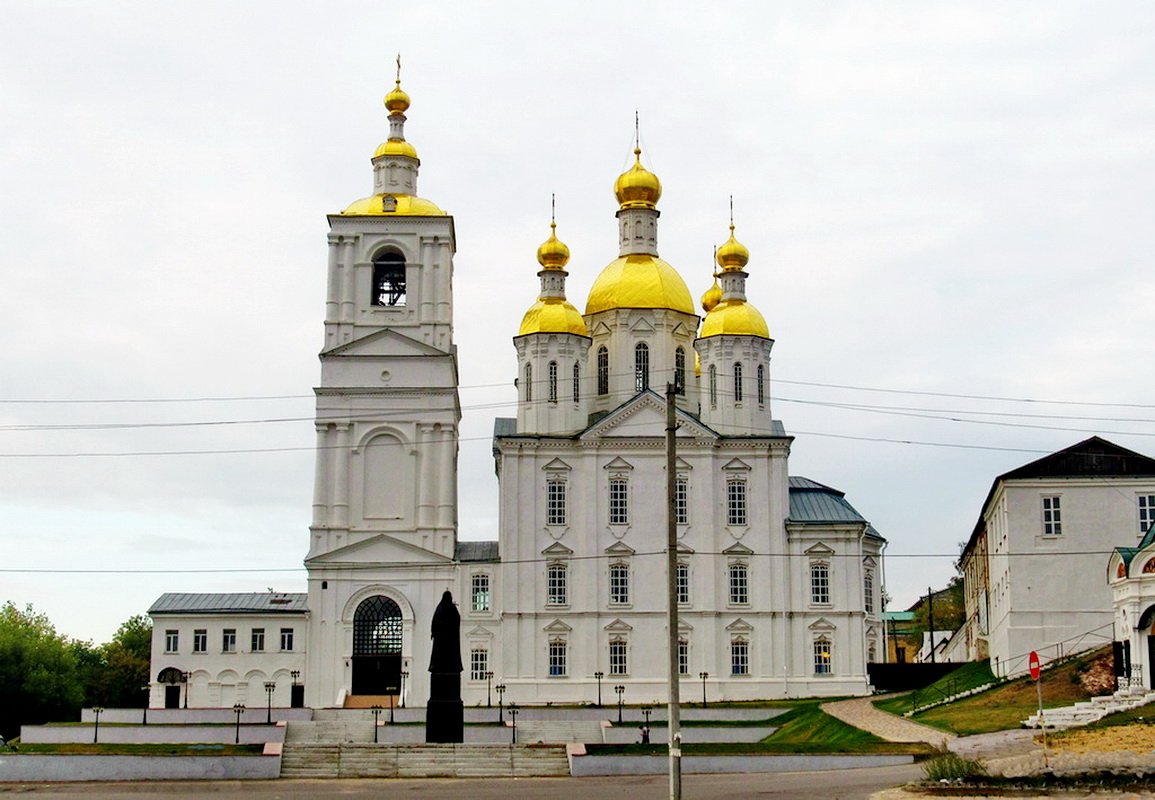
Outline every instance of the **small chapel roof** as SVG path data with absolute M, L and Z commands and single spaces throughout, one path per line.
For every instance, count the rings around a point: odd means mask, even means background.
M 265 592 L 246 593 L 165 593 L 148 609 L 149 614 L 165 613 L 196 614 L 246 613 L 302 613 L 307 611 L 307 593 Z
M 789 476 L 789 521 L 799 523 L 867 523 L 865 518 L 846 500 L 844 492 L 801 476 Z M 868 523 L 866 533 L 878 538 L 882 538 Z

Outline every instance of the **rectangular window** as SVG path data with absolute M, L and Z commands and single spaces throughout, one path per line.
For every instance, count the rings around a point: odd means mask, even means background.
M 1140 535 L 1144 535 L 1155 521 L 1155 495 L 1141 495 L 1138 497 L 1139 519 L 1139 531 Z
M 470 680 L 477 681 L 485 680 L 488 669 L 488 651 L 485 649 L 472 649 L 470 653 Z
M 178 652 L 179 646 L 179 632 L 176 630 L 170 629 L 165 631 L 165 653 L 174 653 Z
M 294 650 L 294 628 L 280 628 L 280 647 L 281 651 L 289 652 Z
M 614 605 L 623 605 L 630 603 L 629 582 L 629 566 L 625 564 L 612 564 L 609 570 L 609 604 Z
M 471 604 L 473 612 L 486 612 L 490 610 L 490 577 L 488 574 L 478 573 L 471 576 Z
M 739 639 L 731 642 L 731 675 L 749 675 L 749 644 L 744 640 Z
M 566 480 L 559 478 L 550 478 L 547 482 L 547 525 L 567 525 L 567 511 Z
M 231 653 L 236 652 L 236 629 L 224 629 L 222 633 L 222 652 L 227 653 Z
M 830 590 L 830 573 L 829 566 L 824 563 L 816 563 L 811 565 L 810 574 L 811 603 L 817 605 L 827 605 L 831 603 Z
M 620 676 L 628 674 L 627 663 L 627 650 L 626 643 L 620 640 L 610 641 L 609 650 L 609 668 L 610 675 Z
M 195 629 L 193 636 L 193 653 L 203 653 L 207 651 L 207 629 Z
M 678 641 L 678 666 L 679 674 L 684 676 L 690 674 L 689 659 L 689 642 L 683 639 Z
M 688 480 L 685 478 L 677 478 L 675 481 L 675 522 L 679 525 L 685 525 L 689 524 L 688 486 Z
M 864 609 L 866 613 L 870 614 L 874 612 L 874 578 L 872 570 L 866 569 L 864 573 Z
M 814 671 L 816 675 L 824 675 L 831 674 L 832 668 L 832 663 L 831 642 L 825 639 L 819 639 L 814 642 L 813 650 L 814 656 Z
M 729 568 L 729 603 L 733 605 L 744 605 L 749 603 L 748 582 L 748 567 L 744 564 L 731 564 Z
M 624 478 L 610 478 L 609 487 L 609 525 L 624 525 L 629 523 L 628 504 L 628 480 Z
M 559 564 L 552 564 L 547 567 L 547 605 L 567 605 L 567 569 L 565 565 Z
M 689 565 L 684 562 L 679 562 L 676 567 L 675 583 L 677 600 L 679 604 L 686 605 L 690 603 L 690 586 Z
M 251 632 L 251 652 L 263 652 L 265 649 L 265 630 L 262 628 L 254 628 Z
M 730 480 L 727 484 L 727 524 L 731 526 L 745 526 L 747 522 L 746 485 L 745 480 Z
M 1043 529 L 1043 535 L 1048 536 L 1056 536 L 1061 535 L 1062 531 L 1061 526 L 1061 520 L 1060 497 L 1056 496 L 1042 497 Z
M 567 643 L 563 640 L 551 640 L 549 643 L 549 663 L 548 665 L 550 677 L 564 677 L 567 673 Z

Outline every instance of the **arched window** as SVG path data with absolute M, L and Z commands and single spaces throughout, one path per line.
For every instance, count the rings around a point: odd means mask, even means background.
M 406 284 L 405 259 L 401 254 L 393 251 L 387 251 L 375 257 L 373 264 L 373 280 L 371 304 L 377 306 L 404 306 L 406 298 Z
M 581 376 L 580 363 L 575 361 L 573 368 L 573 375 L 572 394 L 573 400 L 576 404 L 580 399 L 580 378 Z
M 743 389 L 742 385 L 743 371 L 741 362 L 735 362 L 733 371 L 734 382 L 733 395 L 735 404 L 741 403 L 743 399 Z
M 558 401 L 558 366 L 556 361 L 550 361 L 548 364 L 548 380 L 549 402 L 556 404 Z
M 400 654 L 402 649 L 402 613 L 396 602 L 387 597 L 378 595 L 366 599 L 359 604 L 354 614 L 353 635 L 353 656 L 374 655 L 389 655 Z
M 608 351 L 605 346 L 600 346 L 597 352 L 597 390 L 599 396 L 603 396 L 609 393 L 609 360 Z
M 675 350 L 675 361 L 674 378 L 675 392 L 679 395 L 685 395 L 685 382 L 686 356 L 684 348 L 680 346 Z
M 524 370 L 525 394 L 525 402 L 532 402 L 533 398 L 533 392 L 532 381 L 533 383 L 532 366 L 530 363 L 526 363 Z
M 708 371 L 709 389 L 709 394 L 710 404 L 712 408 L 715 408 L 717 404 L 717 377 L 715 365 L 711 364 Z
M 756 377 L 756 381 L 757 401 L 760 406 L 765 404 L 765 366 L 760 363 L 757 368 Z
M 648 389 L 650 385 L 649 374 L 649 347 L 644 343 L 638 343 L 635 347 L 635 391 L 640 392 Z

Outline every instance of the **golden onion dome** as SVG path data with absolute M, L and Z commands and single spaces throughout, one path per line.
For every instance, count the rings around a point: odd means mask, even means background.
M 446 216 L 446 213 L 431 201 L 415 196 L 403 194 L 376 194 L 369 197 L 358 200 L 348 206 L 341 214 L 349 216 L 372 216 L 385 215 L 408 216 Z
M 744 335 L 770 339 L 768 326 L 762 314 L 752 305 L 740 300 L 729 300 L 718 304 L 705 316 L 698 338 L 705 338 L 718 335 Z
M 400 86 L 400 80 L 398 77 L 394 88 L 384 97 L 384 105 L 391 115 L 397 113 L 403 114 L 410 106 L 410 97 Z
M 417 152 L 413 145 L 407 141 L 398 139 L 390 139 L 378 146 L 373 155 L 374 159 L 383 156 L 406 156 L 414 159 L 418 159 Z
M 585 314 L 591 314 L 618 308 L 661 308 L 674 310 L 691 315 L 695 313 L 692 298 L 684 281 L 672 266 L 658 257 L 647 254 L 630 254 L 617 258 L 605 267 L 596 279 L 589 292 Z
M 730 237 L 723 245 L 718 248 L 716 255 L 716 262 L 725 272 L 742 271 L 748 262 L 750 255 L 748 250 L 744 245 L 737 241 L 734 235 L 734 226 L 731 222 L 730 229 Z
M 634 151 L 636 161 L 632 167 L 617 178 L 614 185 L 614 192 L 621 209 L 632 208 L 655 208 L 662 191 L 660 182 L 657 176 L 643 167 L 640 161 L 641 149 L 636 147 Z
M 567 245 L 556 238 L 556 223 L 551 221 L 551 236 L 537 249 L 537 258 L 540 265 L 545 269 L 563 270 L 570 258 L 570 251 Z
M 713 285 L 701 296 L 701 307 L 707 314 L 714 309 L 721 300 L 723 293 L 717 279 L 717 275 L 715 273 Z
M 589 333 L 582 315 L 573 305 L 563 298 L 550 297 L 537 300 L 524 316 L 517 336 L 541 333 L 563 333 L 588 337 Z

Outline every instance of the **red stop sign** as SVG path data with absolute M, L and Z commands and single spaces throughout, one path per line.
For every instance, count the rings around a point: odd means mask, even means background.
M 1039 656 L 1036 651 L 1031 651 L 1029 655 L 1029 661 L 1028 661 L 1030 676 L 1033 680 L 1038 680 L 1040 676 L 1041 668 Z

